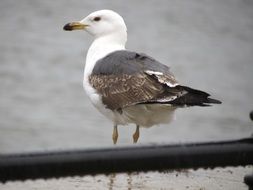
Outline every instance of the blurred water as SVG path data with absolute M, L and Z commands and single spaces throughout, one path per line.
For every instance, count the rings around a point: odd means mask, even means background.
M 0 5 L 0 20 L 1 24 L 0 39 L 0 153 L 86 148 L 108 146 L 112 145 L 111 135 L 112 129 L 112 124 L 95 110 L 90 103 L 82 88 L 82 80 L 85 54 L 92 41 L 91 37 L 83 32 L 64 32 L 62 28 L 64 24 L 71 21 L 80 20 L 92 11 L 107 8 L 112 9 L 120 13 L 124 18 L 128 27 L 128 49 L 147 53 L 163 63 L 169 65 L 177 77 L 183 84 L 207 91 L 216 98 L 222 100 L 223 104 L 206 108 L 197 107 L 177 110 L 177 120 L 170 124 L 141 130 L 140 144 L 167 143 L 228 139 L 238 138 L 248 136 L 252 133 L 252 124 L 247 116 L 253 108 L 253 89 L 252 85 L 253 73 L 253 3 L 249 0 L 216 0 L 160 1 L 150 0 L 145 2 L 141 1 L 86 1 L 82 0 L 72 1 L 63 0 L 57 1 L 1 0 Z M 131 145 L 134 126 L 120 127 L 119 145 Z M 156 177 L 161 175 L 152 174 L 151 177 Z
M 65 23 L 81 19 L 94 10 L 109 8 L 119 12 L 125 19 L 128 29 L 128 49 L 144 52 L 154 57 L 165 64 L 169 65 L 177 77 L 183 84 L 204 90 L 210 93 L 216 98 L 222 100 L 223 104 L 206 108 L 197 107 L 177 110 L 177 119 L 172 124 L 141 130 L 140 144 L 155 143 L 166 143 L 182 141 L 198 141 L 236 138 L 249 136 L 252 131 L 252 125 L 248 118 L 249 111 L 253 109 L 252 89 L 253 69 L 253 3 L 247 0 L 221 1 L 166 1 L 158 3 L 154 1 L 146 1 L 145 5 L 138 1 L 93 1 L 80 1 L 71 2 L 66 0 L 61 2 L 24 0 L 20 1 L 6 0 L 0 2 L 0 19 L 1 23 L 0 42 L 0 153 L 39 150 L 112 146 L 111 138 L 112 124 L 93 108 L 83 90 L 82 83 L 84 60 L 88 48 L 92 41 L 92 37 L 84 32 L 65 32 L 61 29 Z M 134 131 L 134 126 L 120 128 L 119 145 L 132 144 L 131 135 Z

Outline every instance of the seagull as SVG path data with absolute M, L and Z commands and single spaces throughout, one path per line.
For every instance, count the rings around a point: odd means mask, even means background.
M 82 20 L 77 22 L 70 22 L 62 28 L 67 31 L 78 30 L 84 30 L 93 36 L 94 40 L 87 53 L 84 72 L 83 85 L 86 92 L 93 105 L 104 115 L 113 122 L 113 130 L 112 139 L 114 144 L 117 144 L 118 134 L 118 125 L 136 124 L 136 129 L 133 135 L 133 142 L 135 143 L 139 140 L 140 127 L 149 127 L 164 123 L 168 123 L 173 120 L 174 112 L 178 107 L 199 106 L 208 106 L 211 104 L 221 104 L 219 100 L 209 98 L 209 94 L 205 92 L 181 85 L 175 78 L 169 67 L 163 64 L 151 57 L 145 54 L 127 50 L 125 46 L 127 39 L 127 28 L 123 19 L 119 14 L 111 10 L 99 10 L 90 14 Z

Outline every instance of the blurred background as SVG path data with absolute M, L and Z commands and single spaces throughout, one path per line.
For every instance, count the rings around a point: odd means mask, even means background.
M 104 9 L 112 9 L 122 15 L 128 27 L 128 49 L 149 54 L 161 62 L 169 66 L 182 84 L 206 91 L 224 103 L 210 107 L 194 107 L 176 110 L 176 120 L 168 125 L 163 125 L 141 130 L 140 144 L 150 144 L 231 139 L 249 136 L 252 132 L 252 124 L 249 119 L 249 113 L 253 108 L 253 2 L 249 0 L 232 0 L 200 1 L 196 0 L 178 1 L 158 1 L 153 0 L 145 1 L 89 1 L 80 0 L 74 1 L 57 1 L 1 0 L 0 5 L 0 20 L 1 24 L 0 41 L 0 153 L 70 149 L 111 146 L 112 123 L 97 111 L 91 104 L 82 87 L 83 71 L 87 51 L 93 39 L 90 35 L 82 31 L 66 32 L 62 29 L 65 24 L 71 21 L 80 20 L 95 10 Z M 132 136 L 135 126 L 119 126 L 119 138 L 118 145 L 132 145 Z
M 181 83 L 209 92 L 213 97 L 221 100 L 224 104 L 211 107 L 193 107 L 185 109 L 178 109 L 176 113 L 176 120 L 169 125 L 164 125 L 141 130 L 140 144 L 214 140 L 238 138 L 248 136 L 252 133 L 252 125 L 248 116 L 253 107 L 253 2 L 249 0 L 185 1 L 138 1 L 66 1 L 53 1 L 5 0 L 0 2 L 0 19 L 1 23 L 0 42 L 0 152 L 5 153 L 37 150 L 81 148 L 92 147 L 111 146 L 112 123 L 97 111 L 90 103 L 82 87 L 83 71 L 86 53 L 93 39 L 90 35 L 82 31 L 70 32 L 65 32 L 62 28 L 67 22 L 80 20 L 95 10 L 104 9 L 112 9 L 122 15 L 128 27 L 128 49 L 149 54 L 161 62 L 169 66 Z M 135 126 L 119 126 L 119 145 L 131 145 Z
M 94 1 L 82 0 L 70 1 L 66 0 L 58 1 L 42 0 L 0 0 L 0 21 L 1 25 L 0 36 L 0 154 L 19 152 L 57 150 L 89 148 L 111 146 L 112 123 L 99 113 L 91 104 L 82 87 L 83 71 L 86 53 L 92 41 L 92 37 L 83 31 L 71 32 L 66 32 L 62 29 L 65 24 L 71 21 L 80 20 L 95 10 L 104 9 L 111 9 L 123 16 L 128 28 L 128 49 L 146 53 L 169 66 L 182 84 L 206 91 L 224 103 L 210 107 L 194 107 L 176 110 L 176 119 L 171 124 L 157 126 L 147 129 L 141 129 L 139 144 L 158 144 L 197 141 L 205 141 L 240 138 L 249 136 L 253 133 L 252 123 L 249 119 L 249 113 L 253 108 L 253 0 L 207 0 L 157 1 L 153 0 L 141 1 L 115 1 L 98 0 Z M 119 137 L 118 146 L 125 145 L 132 145 L 132 134 L 135 129 L 134 125 L 119 127 Z M 160 180 L 162 175 L 153 174 L 148 176 Z M 92 184 L 96 183 L 91 180 L 87 179 Z M 139 178 L 133 175 L 133 179 Z

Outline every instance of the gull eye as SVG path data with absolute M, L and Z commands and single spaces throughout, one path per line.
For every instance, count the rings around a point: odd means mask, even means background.
M 96 17 L 92 20 L 96 21 L 100 21 L 101 19 L 101 17 Z

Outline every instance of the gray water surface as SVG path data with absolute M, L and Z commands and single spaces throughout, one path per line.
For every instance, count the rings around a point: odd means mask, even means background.
M 86 52 L 92 41 L 92 37 L 83 31 L 71 32 L 62 31 L 62 27 L 68 22 L 82 19 L 92 11 L 107 8 L 115 10 L 123 16 L 128 27 L 128 49 L 147 53 L 163 63 L 169 66 L 182 84 L 206 91 L 216 98 L 221 100 L 224 104 L 211 107 L 195 107 L 177 110 L 175 121 L 170 124 L 141 130 L 140 144 L 163 143 L 231 139 L 249 136 L 252 132 L 252 123 L 247 116 L 253 108 L 253 89 L 252 85 L 253 73 L 253 3 L 247 0 L 187 1 L 147 1 L 116 1 L 56 1 L 2 0 L 0 4 L 0 19 L 1 23 L 0 42 L 0 153 L 85 148 L 111 146 L 112 124 L 91 105 L 82 87 L 83 70 Z M 119 127 L 120 135 L 118 145 L 131 145 L 135 126 Z
M 153 0 L 141 1 L 132 0 L 128 1 L 119 0 L 111 1 L 102 0 L 92 1 L 78 0 L 74 1 L 26 0 L 0 0 L 0 7 L 0 154 L 20 152 L 74 149 L 96 148 L 112 146 L 111 134 L 112 130 L 112 123 L 99 113 L 90 103 L 82 88 L 83 69 L 86 52 L 92 41 L 91 36 L 84 32 L 66 32 L 61 29 L 67 22 L 80 20 L 93 11 L 106 8 L 112 9 L 118 12 L 123 16 L 128 27 L 128 49 L 146 53 L 169 66 L 182 84 L 206 91 L 216 98 L 221 100 L 224 104 L 211 107 L 195 107 L 177 110 L 175 121 L 168 125 L 157 126 L 147 129 L 142 129 L 139 144 L 158 144 L 197 141 L 204 141 L 228 139 L 247 137 L 253 133 L 253 124 L 249 119 L 248 114 L 253 108 L 253 3 L 249 0 L 209 0 L 157 1 Z M 243 176 L 253 170 L 249 168 L 235 168 L 181 172 L 162 173 L 154 172 L 143 174 L 121 174 L 108 176 L 84 177 L 69 178 L 45 181 L 41 180 L 0 184 L 0 189 L 9 190 L 18 189 L 22 190 L 67 189 L 188 189 L 248 189 L 243 183 Z M 118 128 L 120 133 L 118 145 L 132 145 L 132 137 L 135 127 L 131 125 Z

